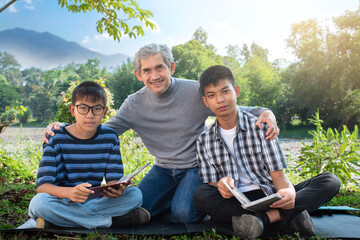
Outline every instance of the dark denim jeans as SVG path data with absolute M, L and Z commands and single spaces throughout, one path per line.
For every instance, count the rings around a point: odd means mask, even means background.
M 279 209 L 280 214 L 284 223 L 289 221 L 302 211 L 306 209 L 309 212 L 313 212 L 336 196 L 340 188 L 340 181 L 334 174 L 325 172 L 294 186 L 296 191 L 295 208 L 287 210 Z M 218 222 L 224 223 L 222 224 L 231 228 L 231 220 L 232 216 L 239 216 L 247 212 L 241 206 L 241 205 L 236 198 L 225 199 L 221 195 L 216 187 L 208 184 L 203 184 L 195 191 L 194 196 L 195 205 L 203 212 L 208 214 Z M 243 193 L 252 201 L 265 196 L 265 194 L 260 190 L 256 190 Z
M 196 188 L 202 184 L 198 175 L 198 168 L 184 169 L 177 170 L 175 169 L 167 169 L 154 165 L 152 168 L 142 180 L 137 187 L 142 191 L 143 197 L 143 203 L 142 207 L 146 209 L 150 212 L 151 216 L 155 216 L 170 210 L 176 221 L 183 223 L 191 223 L 201 221 L 205 214 L 201 213 L 194 205 L 193 200 L 193 194 Z

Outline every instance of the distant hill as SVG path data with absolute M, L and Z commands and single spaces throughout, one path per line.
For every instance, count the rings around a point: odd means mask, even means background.
M 74 42 L 67 41 L 53 34 L 46 32 L 41 33 L 31 30 L 27 30 L 19 28 L 15 28 L 15 29 L 0 31 L 0 51 L 5 51 L 15 56 L 16 60 L 20 63 L 22 68 L 26 68 L 35 67 L 45 69 L 54 68 L 60 66 L 64 66 L 72 62 L 77 63 L 85 63 L 89 59 L 98 58 L 101 62 L 101 66 L 106 67 L 114 67 L 121 64 L 129 57 L 124 54 L 105 55 L 85 48 Z

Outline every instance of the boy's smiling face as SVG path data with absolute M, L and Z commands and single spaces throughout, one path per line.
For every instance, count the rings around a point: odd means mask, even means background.
M 70 105 L 70 109 L 72 116 L 74 116 L 76 120 L 76 132 L 82 135 L 93 136 L 102 120 L 102 119 L 106 114 L 109 108 L 105 106 L 102 100 L 94 102 L 89 101 L 85 98 L 76 101 L 75 105 Z M 90 110 L 89 107 L 93 107 Z M 85 112 L 88 110 L 87 114 Z
M 229 80 L 225 79 L 221 79 L 216 86 L 212 84 L 209 85 L 204 88 L 204 95 L 202 98 L 206 106 L 213 112 L 214 112 L 217 118 L 226 117 L 237 113 L 236 101 L 240 94 L 240 86 L 233 86 Z

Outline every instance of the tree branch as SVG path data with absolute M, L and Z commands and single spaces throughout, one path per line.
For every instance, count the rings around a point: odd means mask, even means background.
M 10 6 L 12 4 L 18 0 L 12 0 L 5 5 L 5 6 L 0 9 L 0 13 Z

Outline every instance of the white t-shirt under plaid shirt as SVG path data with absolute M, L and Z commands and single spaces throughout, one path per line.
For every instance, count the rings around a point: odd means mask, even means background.
M 271 179 L 270 172 L 281 170 L 287 167 L 283 154 L 280 147 L 278 139 L 272 140 L 266 140 L 267 125 L 263 124 L 261 129 L 255 126 L 257 118 L 253 115 L 238 108 L 238 119 L 237 132 L 234 141 L 234 154 L 232 155 L 223 140 L 219 131 L 219 126 L 217 121 L 213 124 L 200 135 L 197 140 L 197 158 L 199 165 L 199 176 L 203 183 L 217 182 L 223 177 L 227 176 L 233 178 L 235 182 L 235 186 L 239 187 L 240 181 L 240 170 L 253 183 L 257 185 L 268 195 L 277 192 Z

